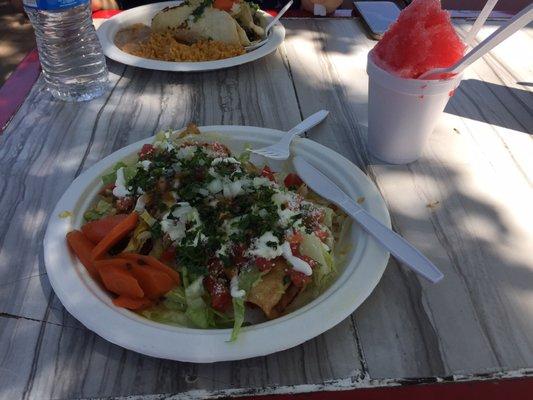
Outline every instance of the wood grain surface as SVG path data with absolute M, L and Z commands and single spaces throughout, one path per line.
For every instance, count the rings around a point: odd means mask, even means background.
M 382 165 L 366 153 L 367 101 L 366 53 L 375 43 L 366 37 L 357 20 L 315 20 L 286 20 L 287 40 L 276 53 L 254 63 L 222 71 L 191 74 L 177 74 L 131 68 L 109 61 L 111 92 L 89 103 L 73 104 L 54 101 L 38 81 L 0 140 L 0 398 L 46 399 L 188 393 L 192 397 L 267 392 L 273 388 L 295 390 L 399 384 L 411 378 L 419 380 L 497 374 L 529 374 L 533 369 L 533 166 L 533 55 L 525 50 L 533 43 L 533 28 L 527 28 L 469 68 L 460 87 L 451 100 L 420 161 L 404 166 Z M 243 361 L 202 365 L 158 360 L 121 349 L 88 331 L 65 311 L 51 290 L 43 263 L 42 240 L 51 209 L 74 178 L 98 160 L 116 150 L 166 127 L 180 127 L 192 120 L 200 125 L 235 124 L 287 129 L 321 107 L 332 111 L 326 122 L 312 131 L 312 138 L 350 159 L 375 181 L 390 210 L 394 228 L 428 255 L 446 273 L 444 282 L 432 286 L 391 260 L 384 277 L 372 295 L 351 317 L 319 337 L 293 349 L 267 356 Z M 479 40 L 496 28 L 491 24 L 480 33 Z M 464 32 L 468 25 L 458 23 L 458 28 Z

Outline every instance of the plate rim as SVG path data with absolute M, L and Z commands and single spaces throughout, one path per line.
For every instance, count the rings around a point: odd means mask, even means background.
M 115 34 L 123 20 L 136 14 L 147 13 L 154 14 L 161 9 L 182 3 L 181 0 L 148 4 L 132 8 L 117 14 L 106 20 L 97 28 L 96 32 L 103 50 L 105 56 L 113 60 L 122 64 L 145 69 L 152 70 L 176 72 L 196 72 L 209 71 L 229 68 L 251 62 L 266 56 L 273 52 L 283 43 L 285 36 L 285 29 L 279 20 L 274 27 L 266 43 L 262 46 L 248 53 L 230 58 L 220 60 L 196 62 L 175 62 L 147 59 L 129 54 L 119 49 L 114 43 L 110 36 Z M 267 14 L 264 13 L 266 17 L 273 18 Z
M 92 182 L 114 163 L 139 149 L 143 144 L 153 141 L 154 135 L 121 148 L 97 162 L 77 177 L 69 186 L 55 206 L 49 220 L 43 243 L 45 266 L 52 287 L 65 308 L 79 321 L 89 329 L 105 339 L 124 348 L 154 357 L 191 362 L 206 362 L 231 361 L 270 354 L 296 346 L 321 334 L 339 323 L 356 310 L 375 288 L 382 276 L 388 262 L 389 254 L 365 233 L 367 239 L 361 251 L 365 251 L 375 258 L 367 283 L 349 304 L 342 304 L 339 309 L 328 311 L 328 321 L 321 320 L 312 327 L 307 326 L 305 332 L 296 330 L 299 336 L 293 337 L 291 328 L 301 327 L 302 322 L 312 320 L 313 311 L 326 309 L 331 300 L 343 293 L 350 295 L 347 286 L 356 268 L 341 282 L 335 282 L 332 286 L 339 285 L 325 297 L 330 289 L 309 304 L 317 303 L 312 307 L 305 306 L 279 319 L 245 328 L 236 342 L 228 343 L 229 329 L 205 330 L 171 326 L 150 322 L 131 312 L 118 309 L 110 304 L 110 299 L 106 303 L 93 291 L 95 287 L 103 293 L 91 279 L 92 285 L 87 285 L 87 272 L 81 267 L 85 278 L 79 276 L 80 263 L 73 259 L 63 236 L 72 228 L 71 219 L 60 218 L 59 214 L 68 208 L 65 203 L 75 205 Z M 356 166 L 338 153 L 316 142 L 299 137 L 295 142 L 295 154 L 310 154 L 314 159 L 334 156 L 336 164 L 352 168 L 357 177 L 378 201 L 367 205 L 370 212 L 390 228 L 390 216 L 382 198 L 373 182 Z M 200 126 L 201 132 L 225 133 L 248 136 L 256 140 L 260 138 L 272 142 L 284 132 L 267 128 L 233 125 Z M 175 340 L 180 335 L 201 347 L 199 352 L 194 351 L 194 347 L 183 349 L 169 349 L 162 345 L 165 338 Z M 259 345 L 255 340 L 262 338 L 277 337 L 276 333 L 286 340 Z M 83 289 L 78 295 L 71 295 L 71 286 L 64 287 L 65 280 Z M 56 255 L 63 253 L 62 266 L 69 264 L 66 270 L 58 269 Z M 124 334 L 125 327 L 138 328 L 139 335 Z M 95 296 L 84 299 L 79 299 L 84 289 L 92 291 Z M 153 333 L 158 334 L 161 340 L 147 345 L 142 339 L 154 339 Z M 121 335 L 109 327 L 120 322 Z M 76 200 L 68 199 L 72 191 L 77 194 Z M 112 320 L 102 324 L 102 317 Z M 88 314 L 87 307 L 94 311 Z M 70 259 L 70 263 L 63 262 Z

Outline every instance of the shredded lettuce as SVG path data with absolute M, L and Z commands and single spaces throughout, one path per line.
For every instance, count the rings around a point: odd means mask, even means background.
M 133 165 L 128 166 L 128 165 L 121 161 L 114 165 L 111 172 L 107 174 L 102 176 L 102 181 L 104 185 L 108 185 L 116 182 L 116 173 L 119 168 L 124 168 L 124 177 L 127 182 L 135 176 L 137 171 L 137 166 Z
M 239 275 L 239 288 L 247 292 L 261 280 L 261 272 L 255 267 L 251 267 L 242 270 Z
M 241 328 L 244 322 L 245 314 L 245 297 L 241 298 L 232 298 L 234 317 L 233 328 L 231 336 L 230 341 L 235 341 L 238 337 Z M 247 292 L 255 285 L 261 280 L 261 272 L 255 267 L 250 267 L 252 268 L 247 268 L 241 271 L 239 275 L 239 288 Z
M 185 290 L 185 296 L 187 303 L 187 309 L 185 313 L 192 323 L 198 327 L 206 329 L 214 325 L 214 320 L 213 315 L 202 296 L 204 295 L 203 277 L 199 277 L 188 286 Z
M 112 215 L 116 214 L 116 210 L 111 203 L 104 200 L 99 200 L 95 206 L 83 214 L 86 221 L 91 221 L 98 220 L 106 216 Z
M 288 175 L 288 173 L 286 172 L 276 172 L 274 176 L 276 183 L 282 188 L 286 188 L 285 183 L 284 184 L 285 179 Z
M 333 219 L 335 215 L 335 214 L 334 210 L 328 207 L 324 206 L 321 207 L 321 208 L 324 212 L 324 219 L 323 223 L 330 229 L 332 228 L 333 223 Z
M 170 130 L 162 131 L 158 132 L 155 136 L 155 140 L 153 144 L 156 147 L 161 148 L 165 148 L 167 143 L 174 144 L 176 138 L 174 133 L 173 135 L 173 131 L 169 129 Z
M 172 310 L 185 311 L 187 307 L 187 302 L 184 288 L 178 287 L 170 291 L 165 294 L 165 299 L 162 304 L 169 309 Z
M 231 334 L 230 341 L 235 341 L 238 337 L 241 328 L 244 322 L 245 309 L 244 300 L 243 298 L 233 298 L 234 322 L 233 329 Z
M 335 263 L 334 262 L 334 258 L 331 252 L 329 252 L 324 249 L 323 250 L 323 255 L 329 270 L 336 273 Z
M 318 287 L 322 287 L 327 281 L 334 271 L 333 268 L 333 260 L 329 250 L 328 250 L 316 235 L 303 233 L 303 239 L 300 245 L 300 253 L 307 256 L 318 262 L 318 266 L 313 271 L 314 278 L 313 279 L 317 286 Z
M 140 313 L 145 317 L 156 322 L 173 325 L 182 326 L 191 326 L 187 317 L 185 313 L 181 311 L 177 310 L 172 310 L 166 309 L 159 306 L 145 310 Z
M 239 155 L 238 160 L 239 161 L 243 164 L 250 162 L 251 151 L 252 147 L 251 145 L 247 144 L 244 149 L 242 153 Z

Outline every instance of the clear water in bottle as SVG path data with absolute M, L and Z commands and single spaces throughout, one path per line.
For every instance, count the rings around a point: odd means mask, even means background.
M 44 78 L 48 88 L 54 97 L 67 101 L 86 101 L 102 95 L 108 89 L 108 74 L 105 59 L 92 22 L 89 0 L 23 0 L 25 9 L 35 30 L 37 45 Z

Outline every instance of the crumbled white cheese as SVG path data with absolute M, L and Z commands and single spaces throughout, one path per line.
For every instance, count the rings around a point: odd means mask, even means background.
M 270 230 L 260 237 L 253 240 L 249 249 L 247 253 L 251 256 L 261 257 L 267 259 L 272 259 L 277 257 L 281 255 L 283 251 L 278 239 Z
M 177 204 L 180 205 L 172 211 L 172 218 L 169 218 L 170 212 L 163 215 L 161 222 L 161 228 L 163 232 L 167 233 L 172 241 L 176 242 L 184 238 L 187 230 L 186 227 L 186 223 L 193 222 L 192 226 L 188 230 L 196 229 L 201 224 L 198 211 L 187 202 L 181 202 Z
M 178 159 L 183 159 L 188 160 L 192 158 L 197 149 L 197 146 L 185 146 L 178 149 L 176 154 L 177 154 Z
M 167 150 L 167 151 L 171 151 L 175 149 L 174 145 L 169 141 L 165 141 L 164 143 L 163 141 L 163 148 Z
M 276 205 L 280 206 L 280 205 L 289 203 L 293 201 L 294 197 L 293 193 L 289 192 L 277 191 L 277 192 L 273 194 L 271 199 Z
M 208 174 L 213 177 L 215 178 L 219 178 L 220 177 L 218 173 L 217 173 L 213 167 L 210 167 L 208 170 Z
M 120 198 L 128 196 L 132 194 L 131 191 L 126 188 L 126 182 L 124 174 L 124 168 L 122 167 L 116 171 L 116 177 L 115 186 L 113 190 L 113 195 Z
M 221 246 L 215 253 L 217 257 L 224 256 L 228 256 L 229 245 L 226 241 L 226 243 L 223 243 Z
M 282 246 L 281 245 L 283 257 L 286 259 L 289 264 L 291 264 L 294 270 L 301 272 L 308 276 L 312 275 L 312 268 L 308 263 L 301 259 L 293 255 L 289 242 L 284 242 Z
M 175 242 L 179 241 L 185 237 L 185 224 L 178 220 L 168 219 L 168 214 L 165 214 L 161 221 L 161 230 L 169 235 L 170 239 Z
M 198 190 L 197 188 L 197 192 L 201 195 L 204 196 L 208 196 L 210 192 L 209 191 L 209 190 L 203 188 L 199 188 Z
M 237 223 L 241 220 L 242 216 L 238 216 L 228 220 L 225 220 L 222 225 L 222 229 L 225 231 L 227 238 L 236 233 L 239 233 L 239 229 L 233 225 Z
M 291 225 L 291 220 L 292 218 L 300 213 L 299 211 L 288 209 L 290 208 L 285 208 L 284 210 L 278 209 L 277 214 L 278 212 L 279 222 L 282 227 L 287 227 Z
M 233 276 L 230 282 L 230 288 L 231 296 L 234 298 L 243 298 L 246 294 L 246 293 L 243 289 L 239 289 L 239 285 L 238 276 L 236 275 L 234 276 Z
M 237 160 L 233 157 L 218 157 L 214 159 L 213 160 L 211 164 L 212 165 L 216 165 L 222 163 L 241 164 L 240 161 Z
M 243 186 L 245 186 L 247 182 L 246 181 L 241 179 L 241 180 L 232 181 L 228 180 L 224 181 L 222 187 L 223 185 L 223 196 L 227 198 L 233 198 L 239 195 L 240 194 L 244 193 Z
M 149 160 L 143 160 L 139 162 L 140 166 L 146 171 L 148 171 L 150 166 L 152 162 Z
M 213 179 L 207 186 L 207 188 L 210 192 L 214 194 L 219 192 L 223 190 L 223 184 L 221 179 Z
M 198 232 L 195 237 L 192 243 L 195 246 L 197 246 L 199 242 L 202 243 L 206 243 L 207 241 L 207 236 L 200 232 Z

